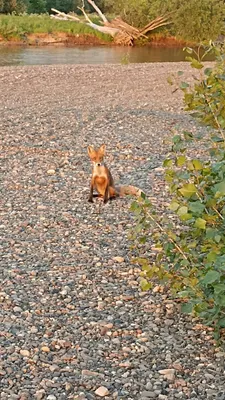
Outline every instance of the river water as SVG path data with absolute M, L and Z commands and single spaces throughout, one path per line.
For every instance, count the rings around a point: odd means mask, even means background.
M 186 54 L 183 52 L 182 48 L 150 47 L 136 47 L 132 48 L 100 46 L 58 47 L 54 46 L 38 47 L 8 46 L 2 46 L 0 49 L 0 66 L 36 65 L 63 64 L 105 64 L 140 63 L 163 62 L 174 62 L 185 61 Z

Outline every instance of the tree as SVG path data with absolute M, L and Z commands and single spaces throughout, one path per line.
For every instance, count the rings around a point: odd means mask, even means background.
M 11 12 L 15 11 L 17 4 L 17 0 L 3 0 L 3 13 L 13 13 Z
M 17 4 L 15 10 L 17 14 L 23 13 L 27 11 L 28 7 L 28 0 L 17 0 Z
M 28 8 L 28 12 L 31 13 L 35 13 L 39 14 L 47 12 L 46 11 L 46 0 L 29 0 Z
M 224 28 L 225 10 L 225 5 L 223 0 L 189 0 L 188 2 L 184 2 L 177 12 L 174 19 L 174 29 L 175 33 L 185 39 L 193 40 L 199 42 L 203 40 L 208 40 L 210 39 L 215 40 L 222 32 Z
M 4 0 L 0 0 L 0 13 L 4 12 L 3 11 L 4 5 Z
M 105 5 L 106 9 L 109 11 L 114 13 L 120 15 L 123 20 L 132 25 L 138 27 L 145 25 L 149 20 L 149 11 L 150 5 L 149 0 L 116 0 L 115 2 L 111 0 L 106 0 Z
M 224 29 L 225 11 L 225 4 L 224 0 L 187 0 L 189 1 L 178 0 L 104 0 L 105 11 L 118 14 L 127 22 L 130 24 L 138 27 L 147 23 L 145 22 L 155 18 L 159 15 L 163 15 L 172 12 L 171 17 L 173 24 L 169 27 L 169 32 L 175 36 L 179 36 L 187 40 L 200 41 L 210 39 L 215 40 Z

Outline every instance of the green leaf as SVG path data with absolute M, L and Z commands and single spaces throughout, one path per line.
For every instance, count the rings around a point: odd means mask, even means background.
M 214 282 L 220 278 L 220 276 L 219 272 L 212 270 L 213 271 L 208 271 L 205 276 L 201 282 L 202 284 L 207 285 L 214 283 Z
M 223 256 L 218 256 L 215 261 L 215 265 L 219 270 L 224 271 L 225 271 L 225 255 L 221 255 Z
M 152 286 L 152 284 L 145 279 L 143 277 L 140 282 L 141 288 L 144 292 L 145 291 L 149 290 Z
M 192 214 L 190 213 L 185 213 L 187 214 L 182 214 L 180 217 L 181 220 L 183 221 L 187 221 L 191 219 L 192 219 Z
M 186 51 L 188 54 L 192 54 L 193 53 L 193 49 L 189 47 L 185 47 L 184 49 L 183 47 L 183 51 Z
M 191 303 L 184 303 L 183 305 L 182 303 L 181 310 L 182 312 L 188 314 L 192 313 L 193 309 L 193 304 Z
M 214 190 L 215 191 L 220 193 L 224 195 L 225 193 L 225 181 L 222 181 L 222 182 L 215 184 L 213 188 Z
M 182 155 L 178 157 L 177 157 L 176 161 L 176 165 L 179 167 L 183 166 L 184 165 L 186 161 L 186 157 Z
M 203 169 L 203 165 L 202 164 L 199 160 L 195 159 L 192 161 L 192 165 L 193 164 L 195 170 L 202 170 Z
M 177 178 L 183 181 L 183 180 L 188 181 L 188 180 L 190 177 L 190 173 L 184 170 L 180 171 L 182 172 L 177 172 Z
M 181 81 L 180 86 L 181 89 L 185 89 L 189 87 L 190 85 L 186 82 L 182 82 Z
M 202 63 L 195 59 L 192 59 L 191 66 L 196 69 L 202 69 L 204 66 Z
M 135 201 L 134 200 L 131 204 L 130 209 L 131 211 L 135 211 L 139 206 L 137 202 Z
M 177 236 L 174 232 L 170 231 L 168 233 L 168 237 L 174 240 L 175 242 L 177 240 Z
M 182 140 L 181 136 L 179 135 L 175 135 L 172 139 L 173 143 L 176 144 L 181 142 Z
M 219 320 L 219 324 L 220 328 L 225 328 L 225 317 L 224 317 Z
M 193 140 L 193 134 L 190 132 L 185 131 L 183 132 L 184 138 L 185 140 L 189 141 Z
M 181 189 L 180 187 L 179 192 L 184 196 L 182 197 L 189 198 L 198 191 L 197 190 L 197 189 L 194 184 L 190 183 L 187 184 L 185 184 Z
M 221 293 L 225 293 L 225 284 L 220 284 L 222 283 L 215 285 L 214 286 L 214 291 L 216 295 L 217 293 L 217 295 Z
M 183 206 L 179 208 L 177 212 L 177 215 L 180 216 L 187 214 L 188 210 L 189 209 L 185 206 Z
M 180 76 L 184 74 L 184 71 L 179 71 L 177 72 L 178 76 Z
M 189 202 L 189 210 L 194 213 L 198 214 L 202 214 L 202 212 L 203 212 L 205 208 L 204 203 L 203 205 L 200 201 L 197 201 L 193 202 Z
M 164 167 L 171 167 L 173 164 L 173 160 L 171 159 L 166 159 L 165 161 L 164 159 L 163 166 Z
M 168 84 L 172 86 L 174 83 L 174 82 L 171 76 L 168 76 L 167 79 Z
M 219 243 L 220 242 L 222 237 L 220 236 L 222 235 L 216 235 L 214 239 L 215 239 L 216 243 Z
M 204 74 L 208 76 L 211 75 L 212 71 L 212 68 L 207 68 L 204 70 Z
M 224 307 L 225 305 L 225 294 L 220 294 L 216 300 L 216 305 L 217 303 L 220 307 Z
M 212 141 L 216 143 L 220 143 L 224 141 L 221 137 L 214 135 L 212 135 L 211 138 Z
M 169 206 L 169 209 L 173 211 L 176 211 L 180 206 L 180 204 L 175 201 L 172 201 Z
M 203 64 L 196 59 L 192 57 L 187 56 L 186 58 L 185 56 L 185 60 L 189 61 L 190 63 L 191 61 L 191 67 L 197 69 L 201 69 L 205 66 Z
M 217 254 L 215 251 L 211 251 L 207 254 L 207 258 L 206 256 L 208 262 L 212 263 L 216 260 Z
M 197 218 L 195 222 L 195 227 L 200 228 L 198 229 L 203 229 L 203 231 L 206 227 L 206 220 L 205 220 L 201 218 Z

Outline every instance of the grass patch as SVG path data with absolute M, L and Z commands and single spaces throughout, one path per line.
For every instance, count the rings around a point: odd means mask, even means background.
M 0 35 L 7 40 L 14 38 L 22 38 L 26 35 L 44 33 L 48 34 L 57 33 L 63 32 L 72 35 L 91 35 L 96 37 L 103 41 L 109 42 L 112 41 L 111 36 L 99 32 L 84 24 L 77 22 L 64 21 L 51 19 L 49 15 L 23 15 L 19 16 L 11 15 L 0 15 Z

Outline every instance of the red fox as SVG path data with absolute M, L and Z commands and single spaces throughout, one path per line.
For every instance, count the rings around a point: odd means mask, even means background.
M 109 199 L 126 195 L 130 195 L 140 196 L 142 192 L 141 190 L 133 186 L 127 185 L 129 186 L 122 186 L 118 188 L 115 188 L 113 178 L 110 171 L 104 163 L 103 161 L 106 147 L 104 143 L 99 149 L 96 149 L 92 146 L 88 146 L 88 153 L 93 165 L 90 192 L 89 198 L 88 202 L 93 202 L 93 194 L 94 188 L 103 199 L 105 204 Z

